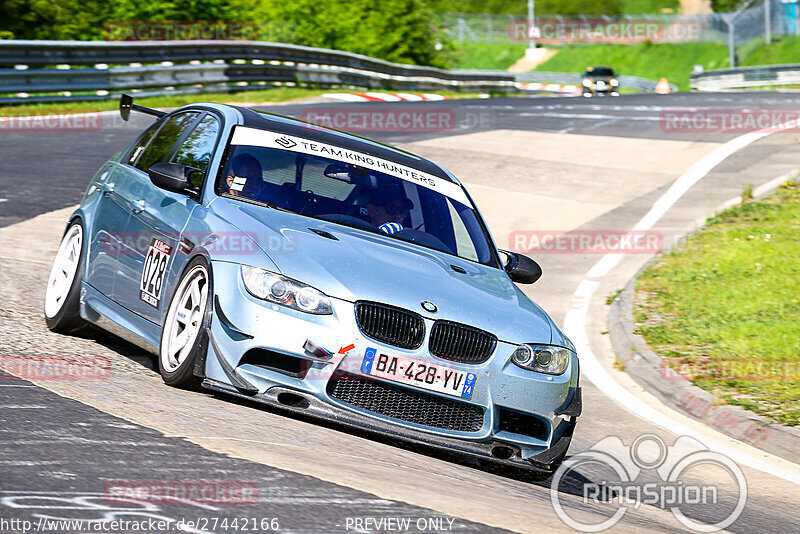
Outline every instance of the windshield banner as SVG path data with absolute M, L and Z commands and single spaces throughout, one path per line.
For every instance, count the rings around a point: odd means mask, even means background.
M 457 184 L 415 169 L 373 156 L 316 141 L 259 129 L 237 126 L 230 144 L 235 145 L 258 146 L 295 152 L 331 159 L 346 163 L 350 163 L 396 177 L 438 192 L 466 206 L 471 206 L 461 186 Z

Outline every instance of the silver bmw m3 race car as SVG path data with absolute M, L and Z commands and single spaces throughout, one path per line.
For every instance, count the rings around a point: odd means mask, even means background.
M 126 121 L 132 110 L 153 115 L 157 120 L 129 146 L 106 162 L 92 179 L 79 208 L 71 215 L 49 279 L 44 310 L 49 328 L 68 334 L 92 325 L 110 331 L 157 355 L 160 373 L 167 384 L 180 387 L 201 387 L 328 419 L 338 423 L 483 460 L 530 469 L 543 477 L 554 471 L 565 457 L 581 408 L 578 358 L 573 345 L 546 313 L 515 285 L 533 283 L 542 275 L 538 264 L 523 255 L 498 250 L 470 194 L 452 174 L 431 161 L 377 142 L 284 117 L 228 105 L 194 104 L 166 113 L 138 106 L 125 95 L 120 108 Z

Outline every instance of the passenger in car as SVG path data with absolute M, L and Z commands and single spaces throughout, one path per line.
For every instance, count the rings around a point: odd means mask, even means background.
M 250 198 L 257 198 L 263 188 L 263 177 L 261 164 L 255 157 L 249 154 L 241 154 L 234 157 L 229 164 L 226 182 L 230 194 L 236 196 L 241 195 Z
M 375 192 L 371 197 L 366 207 L 368 216 L 371 223 L 382 231 L 391 235 L 404 229 L 403 225 L 410 212 L 414 207 L 413 202 L 409 199 L 405 197 L 392 196 L 381 192 Z

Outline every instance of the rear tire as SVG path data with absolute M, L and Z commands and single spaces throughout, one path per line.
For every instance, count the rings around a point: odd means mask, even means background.
M 171 300 L 162 330 L 158 361 L 160 374 L 166 384 L 179 388 L 196 389 L 203 378 L 194 374 L 195 366 L 198 361 L 204 362 L 208 344 L 207 339 L 211 313 L 211 272 L 207 261 L 201 257 L 197 257 L 189 263 L 183 273 Z
M 66 230 L 53 263 L 49 277 L 45 296 L 44 309 L 45 320 L 48 327 L 52 331 L 65 334 L 70 333 L 76 333 L 88 329 L 88 323 L 80 317 L 80 295 L 82 275 L 84 268 L 85 255 L 84 238 L 84 229 L 81 219 L 75 219 Z

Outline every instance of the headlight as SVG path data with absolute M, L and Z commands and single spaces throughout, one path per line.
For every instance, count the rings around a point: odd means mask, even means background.
M 591 80 L 587 79 L 584 79 L 582 83 L 584 87 L 591 87 L 592 85 L 592 84 Z
M 560 375 L 565 372 L 569 364 L 571 354 L 569 350 L 565 348 L 546 345 L 535 345 L 523 344 L 518 347 L 512 356 L 511 361 L 522 368 L 538 372 L 554 375 Z
M 314 314 L 332 314 L 332 306 L 327 296 L 313 287 L 280 275 L 258 268 L 242 265 L 241 270 L 242 279 L 247 290 L 255 297 L 301 311 Z
M 614 79 L 611 79 L 610 81 L 610 85 L 615 86 L 615 87 L 619 85 L 619 84 L 618 80 Z

